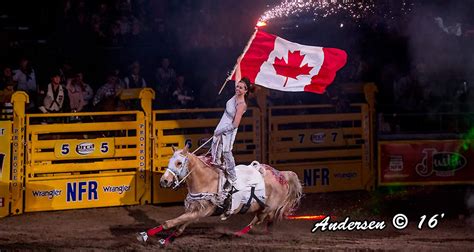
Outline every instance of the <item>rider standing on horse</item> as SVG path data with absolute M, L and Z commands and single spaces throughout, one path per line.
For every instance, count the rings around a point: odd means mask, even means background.
M 224 190 L 228 193 L 232 188 L 232 186 L 236 180 L 235 165 L 234 157 L 232 153 L 233 145 L 241 119 L 247 108 L 247 99 L 249 92 L 253 92 L 253 87 L 248 78 L 245 77 L 235 84 L 235 95 L 227 101 L 225 111 L 221 118 L 221 119 L 214 132 L 213 140 L 211 150 L 213 164 L 214 163 L 221 165 L 222 163 L 221 158 L 223 158 L 225 171 L 227 178 L 230 183 L 226 183 Z

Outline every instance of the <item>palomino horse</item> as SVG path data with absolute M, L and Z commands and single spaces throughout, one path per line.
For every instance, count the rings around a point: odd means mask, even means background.
M 165 239 L 160 240 L 161 245 L 167 245 L 172 237 L 179 236 L 185 229 L 190 224 L 204 217 L 223 212 L 216 202 L 218 196 L 219 174 L 220 170 L 204 162 L 202 158 L 196 156 L 185 147 L 183 150 L 177 150 L 173 147 L 174 153 L 169 162 L 167 170 L 161 178 L 160 183 L 162 187 L 178 186 L 185 179 L 188 191 L 188 196 L 185 202 L 185 213 L 176 218 L 165 221 L 162 225 L 141 233 L 137 234 L 137 240 L 145 242 L 151 236 L 168 229 L 175 228 L 177 229 Z M 245 207 L 247 211 L 256 214 L 253 219 L 244 229 L 234 234 L 240 236 L 248 232 L 253 226 L 261 223 L 267 220 L 267 228 L 271 226 L 274 221 L 280 220 L 287 215 L 297 207 L 302 195 L 302 186 L 296 174 L 291 171 L 279 171 L 267 165 L 261 165 L 254 161 L 252 164 L 256 163 L 259 165 L 244 166 L 242 165 L 235 167 L 252 172 L 250 176 L 262 176 L 263 178 L 265 193 L 265 204 L 252 199 L 249 207 L 248 203 Z M 232 214 L 238 213 L 245 206 L 242 203 Z M 190 195 L 202 195 L 198 198 L 190 199 Z

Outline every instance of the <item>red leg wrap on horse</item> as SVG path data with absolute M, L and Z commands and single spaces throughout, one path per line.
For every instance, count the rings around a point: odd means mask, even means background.
M 153 236 L 158 233 L 162 231 L 163 229 L 162 225 L 159 226 L 148 230 L 147 233 L 149 236 Z
M 173 232 L 172 234 L 168 236 L 165 240 L 165 244 L 168 244 L 169 243 L 171 238 L 175 236 L 176 236 L 176 232 Z
M 236 233 L 235 234 L 235 235 L 240 236 L 245 234 L 249 232 L 252 227 L 251 226 L 247 226 L 240 231 Z

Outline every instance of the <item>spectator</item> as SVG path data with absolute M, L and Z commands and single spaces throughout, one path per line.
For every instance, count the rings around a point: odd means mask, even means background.
M 120 30 L 120 34 L 123 36 L 128 35 L 130 33 L 131 29 L 131 25 L 130 21 L 128 17 L 124 15 L 122 15 L 118 21 L 118 23 Z
M 174 69 L 170 67 L 170 62 L 168 58 L 163 58 L 161 62 L 161 66 L 157 68 L 156 74 L 155 75 L 157 84 L 160 85 L 160 90 L 168 90 L 171 86 L 176 80 L 176 74 Z
M 221 107 L 225 106 L 226 101 L 224 97 L 228 97 L 229 94 L 220 94 L 219 96 L 219 91 L 223 83 L 224 76 L 219 75 L 219 70 L 215 69 L 210 69 L 210 73 L 207 81 L 200 81 L 203 82 L 199 90 L 199 106 L 208 108 L 217 107 Z M 227 93 L 228 89 L 223 89 Z M 231 87 L 230 83 L 226 84 Z
M 5 67 L 4 67 L 2 72 L 0 76 L 0 89 L 4 89 L 7 86 L 16 86 L 16 81 L 13 80 L 13 75 L 11 67 L 7 66 Z
M 16 85 L 16 83 L 13 79 L 12 69 L 8 66 L 3 68 L 2 74 L 0 77 L 0 105 L 10 106 L 11 99 L 11 95 L 15 92 Z
M 117 22 L 115 22 L 111 25 L 109 38 L 108 40 L 108 44 L 112 46 L 119 46 L 123 44 L 124 43 L 124 39 L 121 33 L 120 32 L 120 24 Z M 106 37 L 104 36 L 106 35 L 102 35 L 98 38 L 101 40 Z
M 40 111 L 44 113 L 55 113 L 68 112 L 70 111 L 69 106 L 69 99 L 68 94 L 66 90 L 60 83 L 61 79 L 60 74 L 61 73 L 55 72 L 51 74 L 51 82 L 47 85 L 47 89 L 40 91 L 40 97 L 42 101 L 38 104 L 43 104 L 39 108 Z
M 123 80 L 123 78 L 121 78 L 122 74 L 121 75 L 121 71 L 119 67 L 114 67 L 111 72 L 112 74 L 113 75 L 117 77 L 117 81 L 120 87 L 125 88 L 125 84 Z
M 109 111 L 116 110 L 117 98 L 123 88 L 119 83 L 119 79 L 114 73 L 110 73 L 107 78 L 107 83 L 100 87 L 94 97 L 93 101 L 93 105 L 101 110 Z
M 107 40 L 107 36 L 105 32 L 103 30 L 102 24 L 100 20 L 95 20 L 91 23 L 92 31 L 92 32 L 94 36 L 95 42 L 100 45 L 104 45 Z M 114 39 L 114 33 L 112 29 L 111 36 L 112 36 L 111 40 L 111 44 L 114 45 L 113 43 Z
M 13 80 L 17 82 L 18 84 L 17 88 L 18 90 L 27 92 L 28 94 L 32 94 L 37 92 L 37 88 L 36 77 L 35 72 L 30 65 L 29 60 L 23 57 L 20 61 L 19 69 L 13 71 Z
M 413 75 L 409 74 L 409 75 L 403 77 L 399 80 L 394 82 L 394 102 L 401 111 L 397 112 L 413 112 L 418 109 L 421 96 L 421 92 L 420 88 L 414 80 Z
M 420 63 L 415 66 L 415 68 L 410 71 L 408 75 L 405 76 L 394 82 L 394 86 L 393 90 L 394 96 L 394 103 L 400 106 L 403 112 L 419 112 L 422 104 L 423 103 L 430 98 L 431 92 L 431 88 L 429 88 L 426 78 L 424 74 L 424 64 Z
M 139 19 L 135 18 L 132 19 L 131 27 L 131 31 L 129 36 L 128 37 L 128 44 L 131 46 L 142 46 L 146 41 L 146 39 L 143 33 L 143 29 L 142 24 Z
M 68 62 L 66 61 L 65 60 L 59 68 L 60 80 L 61 85 L 65 85 L 64 86 L 68 83 L 69 78 L 73 77 L 72 76 L 72 65 Z
M 178 107 L 181 108 L 189 107 L 189 106 L 194 100 L 194 98 L 191 91 L 185 87 L 184 82 L 184 76 L 178 76 L 176 83 L 176 89 L 173 91 L 172 96 L 177 104 Z
M 88 84 L 83 82 L 83 76 L 82 72 L 77 72 L 73 78 L 69 80 L 66 87 L 70 101 L 70 105 L 71 111 L 76 112 L 87 110 L 90 101 L 93 97 L 93 90 Z
M 131 64 L 130 69 L 130 74 L 124 78 L 125 88 L 144 88 L 147 86 L 146 82 L 142 76 L 140 74 L 140 65 L 138 61 L 136 61 Z
M 7 85 L 2 89 L 0 91 L 0 106 L 6 106 L 6 105 L 10 106 L 11 104 L 11 97 L 15 91 L 13 85 Z
M 24 91 L 31 97 L 35 97 L 38 91 L 38 87 L 36 81 L 36 75 L 34 70 L 31 66 L 29 60 L 26 58 L 22 58 L 20 61 L 19 69 L 13 71 L 13 80 L 17 82 L 17 91 Z M 27 106 L 27 110 L 31 110 L 35 108 L 35 104 L 32 98 Z

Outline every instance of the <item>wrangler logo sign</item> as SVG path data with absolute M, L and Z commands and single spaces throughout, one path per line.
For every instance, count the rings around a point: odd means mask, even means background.
M 132 186 L 126 185 L 116 186 L 112 186 L 108 185 L 110 186 L 105 186 L 103 187 L 103 191 L 106 193 L 111 193 L 124 194 L 122 193 L 126 192 L 130 191 L 131 187 Z
M 62 190 L 58 190 L 55 189 L 51 190 L 33 190 L 32 193 L 34 197 L 47 197 L 49 199 L 53 199 L 51 198 L 57 197 L 61 195 Z

